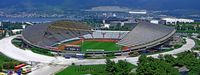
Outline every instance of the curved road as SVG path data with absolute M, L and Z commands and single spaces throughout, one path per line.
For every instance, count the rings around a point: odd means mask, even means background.
M 17 35 L 15 36 L 7 37 L 1 40 L 0 41 L 0 52 L 7 56 L 16 60 L 23 61 L 23 62 L 27 62 L 31 61 L 40 62 L 49 63 L 49 61 L 51 61 L 55 59 L 56 58 L 51 57 L 38 54 L 32 52 L 28 50 L 23 50 L 14 46 L 11 42 L 12 39 L 16 37 L 17 37 Z
M 14 46 L 11 42 L 12 39 L 20 35 L 16 35 L 14 36 L 8 37 L 1 40 L 0 41 L 0 52 L 11 58 L 12 58 L 16 60 L 28 62 L 29 61 L 39 62 L 44 63 L 50 63 L 55 62 L 59 64 L 70 64 L 73 62 L 79 64 L 103 64 L 105 61 L 105 59 L 88 59 L 82 60 L 72 59 L 68 60 L 70 59 L 64 59 L 60 57 L 61 59 L 54 57 L 47 56 L 34 53 L 28 50 L 23 50 Z M 195 46 L 195 44 L 194 40 L 190 39 L 191 38 L 186 38 L 186 44 L 181 47 L 181 48 L 173 50 L 173 51 L 166 52 L 157 54 L 149 55 L 147 56 L 151 56 L 156 58 L 159 54 L 175 54 L 190 50 Z M 134 64 L 136 64 L 139 57 L 133 57 L 127 58 L 123 57 L 125 58 L 119 58 L 111 59 L 115 61 L 122 60 L 126 60 Z M 69 62 L 70 60 L 70 63 Z M 67 62 L 69 63 L 66 63 Z
M 60 66 L 59 68 L 59 64 L 62 65 L 71 65 L 71 63 L 86 65 L 104 64 L 105 64 L 105 59 L 86 59 L 82 60 L 74 59 L 65 59 L 62 57 L 54 57 L 46 56 L 34 53 L 28 50 L 23 50 L 14 46 L 11 42 L 12 39 L 15 38 L 21 35 L 14 35 L 16 36 L 7 37 L 3 39 L 0 40 L 0 52 L 7 56 L 11 58 L 19 61 L 28 62 L 32 61 L 33 62 L 48 63 L 52 63 L 56 65 L 57 63 L 58 67 L 57 68 L 61 69 L 65 66 Z M 186 38 L 186 42 L 188 42 L 180 48 L 172 51 L 157 54 L 149 55 L 147 56 L 152 56 L 152 57 L 156 58 L 160 55 L 158 54 L 175 54 L 190 50 L 195 46 L 195 44 L 194 40 L 190 39 L 191 38 Z M 47 68 L 48 66 L 45 67 L 32 72 L 30 75 L 34 75 L 39 74 L 37 75 L 43 74 L 47 74 L 47 71 L 49 74 L 56 73 L 54 72 L 58 71 L 53 68 L 56 66 Z M 137 57 L 132 57 L 126 58 L 126 57 L 111 59 L 116 62 L 119 60 L 126 60 L 131 63 L 137 65 L 138 60 L 139 56 Z M 51 70 L 51 72 L 50 72 L 46 70 Z

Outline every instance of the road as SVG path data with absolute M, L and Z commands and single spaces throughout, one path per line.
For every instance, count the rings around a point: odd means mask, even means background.
M 23 50 L 14 46 L 11 42 L 12 39 L 18 36 L 19 35 L 15 35 L 15 36 L 8 37 L 1 40 L 0 41 L 0 52 L 13 59 L 25 62 L 29 62 L 30 61 L 44 63 L 48 64 L 50 63 L 54 65 L 47 65 L 42 68 L 41 68 L 30 73 L 30 75 L 38 75 L 42 74 L 49 75 L 63 68 L 63 66 L 62 67 L 58 65 L 70 65 L 73 63 L 74 63 L 78 65 L 80 64 L 83 65 L 90 65 L 101 64 L 105 64 L 105 59 L 86 59 L 82 60 L 74 59 L 65 59 L 62 57 L 54 57 L 46 56 L 34 53 L 28 50 Z M 159 54 L 175 54 L 190 50 L 195 46 L 195 44 L 194 40 L 190 39 L 191 38 L 186 38 L 186 44 L 181 47 L 181 48 L 173 50 L 173 51 L 166 52 L 157 54 L 149 55 L 147 56 L 151 56 L 155 58 L 158 57 Z M 128 58 L 124 57 L 112 59 L 113 61 L 117 62 L 119 60 L 126 60 L 131 63 L 137 65 L 138 60 L 139 56 L 137 57 L 130 57 Z
M 12 36 L 10 37 L 5 38 L 1 40 L 0 41 L 0 52 L 7 56 L 16 60 L 23 61 L 23 62 L 27 62 L 31 61 L 38 62 L 48 63 L 56 58 L 52 57 L 51 57 L 38 54 L 32 52 L 27 50 L 23 50 L 19 48 L 18 48 L 11 43 L 11 40 L 16 37 L 18 36 Z
M 47 64 L 43 67 L 39 68 L 36 70 L 28 74 L 29 75 L 52 75 L 61 70 L 65 69 L 67 66 L 65 65 L 49 65 Z

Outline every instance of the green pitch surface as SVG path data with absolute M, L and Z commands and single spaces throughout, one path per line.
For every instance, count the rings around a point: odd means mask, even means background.
M 84 41 L 84 42 L 79 45 L 81 45 L 81 49 L 83 52 L 94 51 L 116 51 L 120 50 L 120 46 L 118 45 L 114 42 L 104 42 L 90 41 Z

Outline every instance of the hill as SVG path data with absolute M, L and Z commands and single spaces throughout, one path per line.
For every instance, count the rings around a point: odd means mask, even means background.
M 86 9 L 98 6 L 118 6 L 134 8 L 145 9 L 151 9 L 158 10 L 165 9 L 163 10 L 181 9 L 195 9 L 200 10 L 198 3 L 200 3 L 200 1 L 198 0 L 0 0 L 0 9 L 8 9 L 6 8 L 12 9 L 21 9 L 25 10 L 40 9 L 45 10 L 55 8 L 53 9 L 68 10 L 73 10 Z

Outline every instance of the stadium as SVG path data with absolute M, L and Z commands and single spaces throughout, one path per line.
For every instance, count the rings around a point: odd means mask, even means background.
M 138 51 L 146 49 L 151 48 L 164 43 L 167 41 L 175 34 L 176 30 L 173 28 L 162 25 L 159 25 L 146 22 L 140 22 L 131 30 L 133 31 L 118 31 L 98 30 L 93 30 L 93 28 L 86 24 L 79 22 L 71 21 L 67 21 L 61 20 L 63 21 L 57 21 L 49 23 L 40 24 L 29 26 L 23 31 L 22 36 L 23 41 L 29 46 L 34 46 L 42 48 L 51 50 L 52 51 L 70 53 L 88 53 L 97 54 L 108 53 L 112 52 L 117 53 L 134 51 Z

